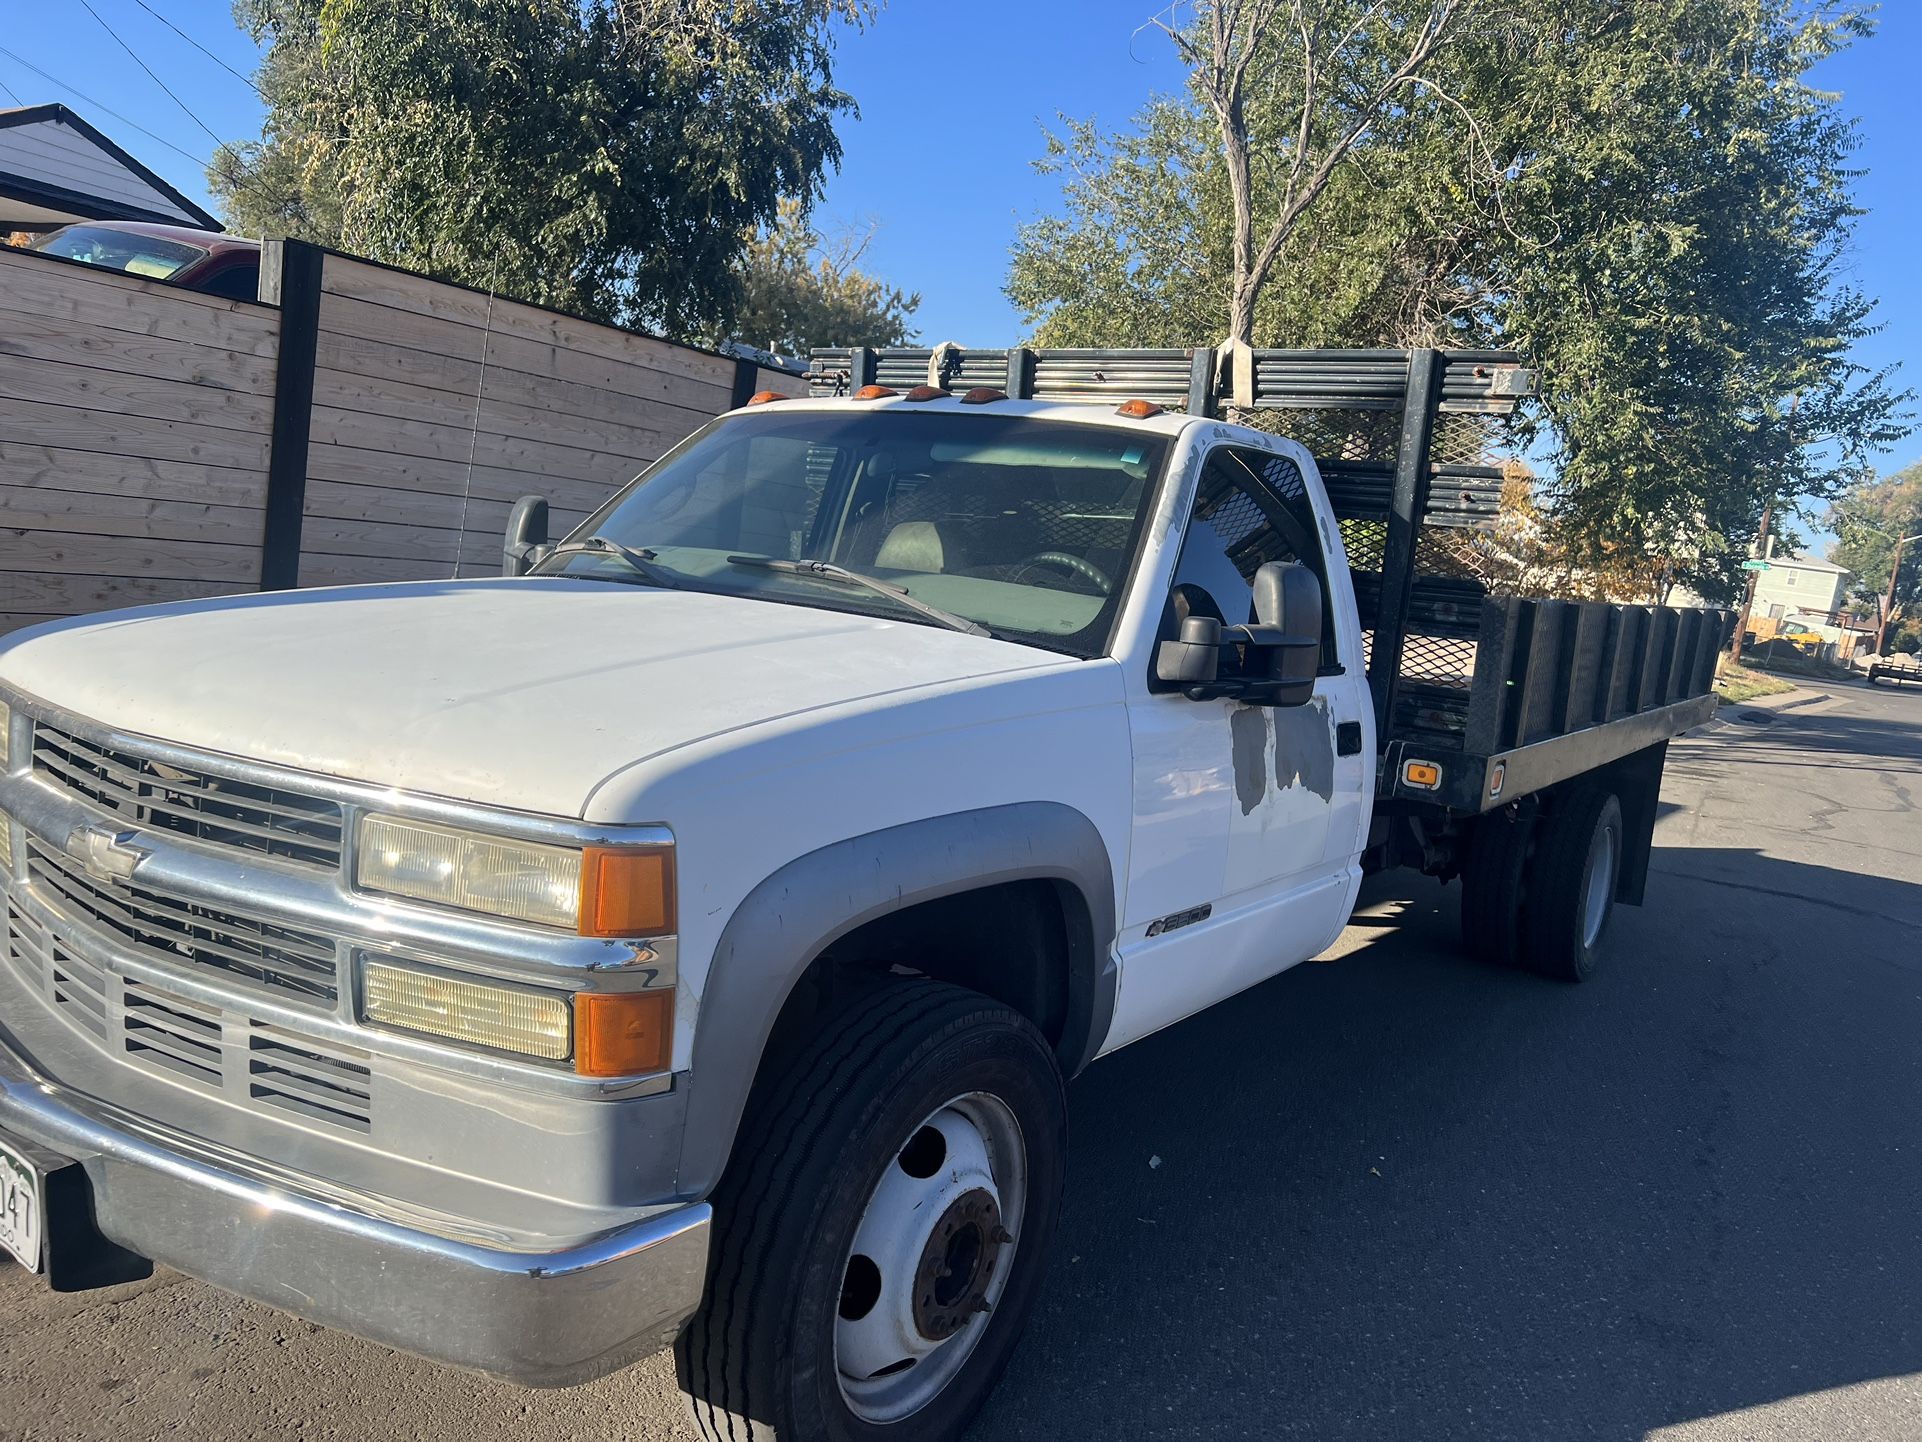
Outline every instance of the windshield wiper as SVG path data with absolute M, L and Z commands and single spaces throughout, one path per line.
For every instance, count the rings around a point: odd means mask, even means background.
M 619 558 L 650 584 L 671 589 L 678 587 L 679 581 L 663 568 L 655 564 L 656 553 L 650 549 L 631 547 L 605 536 L 593 535 L 578 541 L 567 542 L 557 546 L 541 559 L 583 553 L 609 555 Z
M 861 587 L 884 595 L 913 611 L 950 629 L 977 636 L 992 636 L 992 632 L 985 626 L 920 599 L 903 588 L 885 580 L 854 571 L 831 562 L 816 560 L 794 560 L 752 555 L 729 555 L 726 559 L 730 564 L 818 578 L 844 585 Z

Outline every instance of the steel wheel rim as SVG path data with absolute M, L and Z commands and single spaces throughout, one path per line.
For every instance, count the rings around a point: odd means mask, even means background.
M 893 1152 L 872 1190 L 844 1263 L 842 1296 L 835 1321 L 834 1358 L 838 1383 L 848 1408 L 866 1422 L 884 1425 L 901 1421 L 926 1407 L 956 1378 L 979 1343 L 1012 1273 L 1027 1208 L 1028 1168 L 1022 1131 L 1011 1107 L 989 1093 L 975 1092 L 956 1097 L 927 1115 Z M 942 1138 L 941 1155 L 930 1170 L 929 1131 Z M 1008 1240 L 993 1240 L 998 1227 Z
M 1584 917 L 1583 940 L 1584 948 L 1592 948 L 1598 941 L 1609 917 L 1616 874 L 1616 830 L 1612 827 L 1601 827 L 1592 843 L 1588 857 L 1584 887 Z

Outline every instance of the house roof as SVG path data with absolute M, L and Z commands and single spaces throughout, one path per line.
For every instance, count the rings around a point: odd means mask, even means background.
M 44 104 L 0 110 L 0 230 L 100 219 L 152 221 L 221 230 L 218 220 L 63 104 Z
M 1770 558 L 1771 567 L 1784 567 L 1838 574 L 1854 574 L 1846 568 L 1828 561 L 1816 558 L 1775 556 Z

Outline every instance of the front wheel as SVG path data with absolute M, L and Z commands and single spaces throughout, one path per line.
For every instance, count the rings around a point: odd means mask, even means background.
M 893 978 L 862 991 L 831 1015 L 785 1074 L 759 1089 L 714 1202 L 715 1222 L 706 1298 L 676 1344 L 677 1371 L 698 1434 L 712 1442 L 910 1439 L 939 1442 L 959 1436 L 1003 1372 L 1034 1298 L 1059 1211 L 1064 1179 L 1065 1101 L 1062 1076 L 1048 1043 L 1019 1013 L 974 992 L 919 979 Z

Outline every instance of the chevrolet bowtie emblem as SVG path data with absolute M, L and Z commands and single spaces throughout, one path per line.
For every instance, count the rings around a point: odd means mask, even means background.
M 129 881 L 139 866 L 152 854 L 150 849 L 134 844 L 139 832 L 129 830 L 116 832 L 107 828 L 83 825 L 75 828 L 69 833 L 64 850 L 94 879 L 104 882 Z

